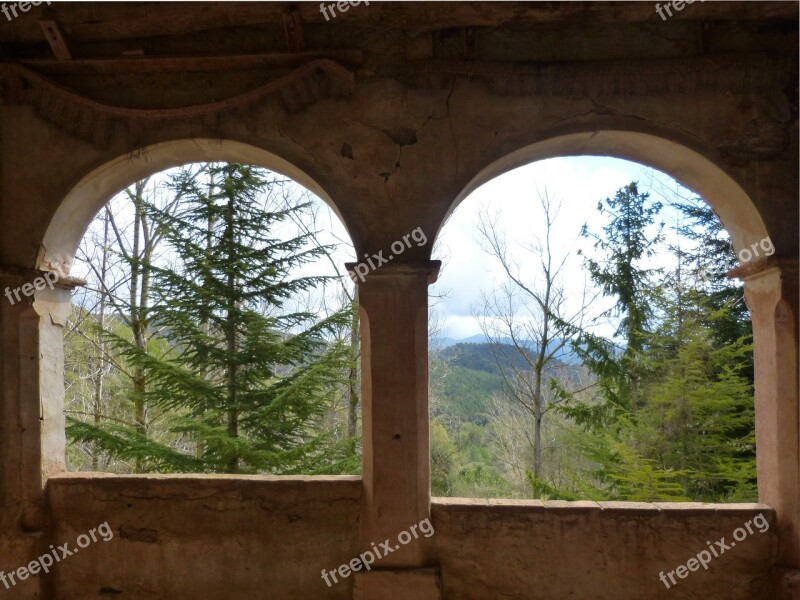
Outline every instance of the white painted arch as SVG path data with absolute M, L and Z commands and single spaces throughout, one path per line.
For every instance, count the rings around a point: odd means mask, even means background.
M 87 174 L 68 193 L 55 213 L 45 233 L 36 265 L 38 269 L 59 272 L 63 277 L 68 275 L 76 252 L 81 240 L 94 217 L 112 197 L 133 183 L 155 173 L 186 164 L 213 161 L 246 163 L 269 169 L 292 179 L 322 199 L 331 207 L 342 222 L 346 224 L 330 196 L 311 176 L 283 158 L 262 148 L 236 141 L 201 138 L 174 140 L 147 146 L 135 152 L 120 156 L 104 164 Z
M 767 229 L 753 201 L 734 179 L 708 158 L 682 144 L 651 134 L 633 131 L 602 130 L 574 133 L 552 137 L 516 150 L 485 166 L 458 195 L 443 221 L 442 225 L 461 202 L 480 186 L 500 175 L 519 167 L 545 159 L 569 156 L 607 156 L 629 160 L 654 168 L 667 174 L 702 197 L 713 209 L 730 235 L 736 252 L 768 237 Z

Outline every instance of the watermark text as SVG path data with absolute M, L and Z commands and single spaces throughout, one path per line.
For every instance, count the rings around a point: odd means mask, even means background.
M 363 283 L 368 274 L 394 259 L 398 255 L 402 254 L 407 248 L 411 248 L 411 239 L 416 243 L 417 247 L 425 245 L 428 241 L 426 235 L 419 226 L 410 233 L 403 236 L 402 240 L 398 240 L 392 243 L 390 247 L 392 253 L 385 258 L 382 250 L 371 256 L 368 253 L 363 255 L 368 261 L 355 264 L 348 273 L 355 284 L 359 280 Z
M 69 542 L 57 547 L 50 545 L 50 551 L 40 556 L 27 565 L 6 573 L 0 570 L 0 580 L 7 590 L 15 585 L 20 581 L 26 580 L 29 576 L 36 575 L 41 572 L 48 573 L 51 567 L 67 557 L 77 553 L 91 544 L 98 541 L 97 533 L 104 542 L 110 541 L 114 536 L 110 525 L 106 522 L 92 529 L 88 533 L 79 535 L 76 540 L 76 547 L 70 550 Z
M 724 536 L 713 543 L 707 541 L 708 550 L 704 549 L 688 560 L 685 565 L 680 565 L 675 569 L 667 572 L 661 571 L 658 577 L 668 590 L 677 583 L 674 576 L 684 580 L 690 572 L 698 571 L 701 565 L 706 571 L 710 562 L 735 546 L 737 542 L 743 541 L 750 535 L 754 534 L 753 524 L 761 534 L 769 530 L 769 524 L 763 513 L 759 513 L 756 517 L 746 522 L 743 527 L 737 528 L 733 533 L 734 541 L 727 543 Z
M 419 523 L 411 526 L 408 531 L 402 531 L 397 537 L 397 544 L 392 545 L 391 540 L 387 539 L 378 545 L 372 542 L 371 549 L 364 552 L 359 556 L 331 571 L 322 570 L 321 576 L 329 588 L 332 584 L 328 577 L 330 576 L 334 583 L 338 583 L 337 574 L 343 579 L 348 577 L 352 572 L 356 572 L 362 569 L 369 571 L 373 563 L 389 554 L 398 550 L 403 546 L 418 538 L 421 532 L 426 539 L 433 536 L 435 531 L 428 517 Z

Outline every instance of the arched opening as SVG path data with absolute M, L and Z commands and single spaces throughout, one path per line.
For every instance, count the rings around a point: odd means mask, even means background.
M 42 355 L 49 371 L 66 368 L 69 385 L 66 401 L 56 385 L 42 390 L 43 400 L 55 416 L 68 409 L 72 469 L 118 472 L 355 473 L 359 470 L 358 320 L 353 285 L 340 265 L 352 257 L 352 245 L 326 194 L 311 179 L 274 155 L 238 143 L 186 140 L 154 146 L 95 170 L 67 195 L 47 230 L 39 266 L 67 282 L 84 275 L 91 283 L 77 306 L 70 306 L 70 294 L 63 287 L 37 292 L 38 309 L 59 316 L 53 322 L 54 335 L 43 344 Z M 50 435 L 42 440 L 44 454 L 57 458 L 63 451 L 63 435 Z M 74 238 L 87 228 L 102 232 L 85 246 Z M 46 473 L 59 473 L 64 461 L 56 458 Z M 60 327 L 67 329 L 66 353 L 60 346 Z M 339 222 L 336 232 L 317 230 L 326 223 Z M 179 381 L 195 378 L 195 384 L 180 391 Z M 344 249 L 336 251 L 329 240 L 342 240 Z M 184 373 L 167 385 L 176 368 Z M 184 398 L 189 404 L 176 404 L 171 398 Z
M 747 248 L 768 236 L 765 224 L 752 200 L 737 182 L 720 167 L 701 154 L 681 144 L 653 135 L 631 131 L 606 131 L 576 133 L 550 138 L 514 151 L 488 165 L 472 179 L 456 198 L 451 207 L 451 212 L 472 192 L 491 179 L 514 168 L 540 160 L 561 156 L 605 156 L 625 159 L 649 166 L 669 175 L 686 187 L 694 191 L 710 205 L 730 235 L 736 251 Z
M 494 183 L 504 176 L 511 180 L 512 170 L 528 163 L 528 169 L 532 169 L 535 165 L 547 163 L 546 158 L 554 155 L 567 157 L 586 156 L 611 156 L 629 158 L 633 157 L 639 162 L 665 171 L 679 179 L 674 173 L 681 173 L 680 183 L 687 185 L 689 180 L 693 183 L 691 188 L 683 188 L 686 193 L 700 197 L 711 205 L 723 224 L 733 223 L 733 231 L 729 230 L 736 252 L 731 249 L 729 257 L 738 257 L 741 264 L 748 264 L 755 261 L 764 261 L 775 252 L 761 220 L 754 206 L 741 188 L 729 177 L 718 168 L 692 151 L 667 141 L 642 134 L 632 134 L 621 132 L 602 132 L 595 134 L 578 134 L 552 140 L 518 151 L 491 165 L 475 178 L 459 197 L 459 202 L 480 188 L 490 180 Z M 518 337 L 514 335 L 515 328 L 509 316 L 516 309 L 510 293 L 505 306 L 506 313 L 499 312 L 499 307 L 495 305 L 494 319 L 503 323 L 501 329 L 505 329 L 505 340 L 499 330 L 495 330 L 495 336 L 491 336 L 484 330 L 467 332 L 464 328 L 459 335 L 449 336 L 445 331 L 444 338 L 450 337 L 439 344 L 451 347 L 442 353 L 450 358 L 444 364 L 445 373 L 457 372 L 463 381 L 450 383 L 445 386 L 452 395 L 456 392 L 464 397 L 469 396 L 471 402 L 480 403 L 473 396 L 484 384 L 490 387 L 494 383 L 498 388 L 508 387 L 507 373 L 495 373 L 497 381 L 488 382 L 489 377 L 478 372 L 484 370 L 488 372 L 493 369 L 482 369 L 479 362 L 493 363 L 498 360 L 498 355 L 507 362 L 514 357 L 518 358 L 522 364 L 520 369 L 508 369 L 512 373 L 518 376 L 520 371 L 535 369 L 537 358 L 546 358 L 547 353 L 543 352 L 541 357 L 536 354 L 536 344 L 528 344 L 529 340 L 520 340 L 518 336 L 524 334 L 526 326 L 516 327 Z M 435 413 L 442 407 L 437 406 L 436 384 L 437 368 L 432 364 L 432 401 L 435 419 L 432 428 L 432 463 L 434 486 L 434 495 L 437 495 L 436 460 L 446 461 L 442 458 L 460 454 L 466 462 L 468 469 L 475 477 L 485 465 L 476 465 L 480 460 L 476 451 L 464 453 L 464 444 L 469 445 L 470 437 L 485 441 L 490 436 L 494 436 L 493 442 L 507 433 L 494 430 L 489 433 L 480 431 L 481 427 L 474 427 L 475 423 L 470 423 L 471 431 L 459 433 L 461 439 L 453 441 L 451 433 L 435 418 L 454 419 L 446 408 L 441 416 Z M 505 238 L 484 221 L 483 239 L 489 247 L 489 254 L 497 254 L 508 251 L 510 255 L 505 257 L 509 264 L 498 266 L 498 271 L 503 272 L 505 266 L 505 275 L 509 275 L 513 267 L 517 267 L 517 279 L 512 278 L 512 286 L 524 295 L 529 293 L 529 299 L 539 303 L 542 298 L 526 287 L 527 281 L 518 275 L 525 272 L 525 260 L 520 253 L 511 252 L 512 241 Z M 615 189 L 598 190 L 595 197 L 583 197 L 584 204 L 568 203 L 563 206 L 563 211 L 580 221 L 588 217 L 597 203 L 608 197 L 614 198 L 614 193 L 620 188 L 635 180 L 641 181 L 642 176 L 628 176 L 628 182 L 618 181 Z M 499 206 L 510 200 L 509 195 L 530 196 L 530 201 L 535 202 L 535 188 L 541 195 L 542 191 L 538 184 L 547 185 L 544 181 L 531 175 L 528 182 L 530 185 L 524 190 L 514 189 L 513 184 L 503 187 L 498 185 L 495 195 L 500 199 Z M 537 478 L 537 483 L 526 482 L 543 496 L 530 495 L 530 490 L 522 497 L 534 497 L 568 499 L 610 499 L 601 495 L 596 496 L 579 494 L 575 495 L 570 494 L 560 495 L 555 487 Z M 749 404 L 751 414 L 747 428 L 747 434 L 752 438 L 754 434 L 752 414 L 753 405 L 752 394 L 753 375 L 752 370 L 752 349 L 747 360 L 748 366 L 743 370 L 748 371 L 747 377 L 737 379 L 737 384 L 748 384 L 748 398 L 744 398 L 742 392 L 744 388 L 739 388 L 738 398 L 743 407 Z M 472 283 L 480 279 L 481 262 L 476 255 L 461 261 L 461 275 L 463 280 Z M 705 501 L 756 501 L 755 477 L 751 477 L 752 484 L 727 497 L 702 498 Z M 540 423 L 541 419 L 534 415 L 538 408 L 532 402 L 526 407 L 523 402 L 522 410 L 511 411 L 506 415 L 508 423 L 518 423 L 529 416 Z M 493 476 L 498 480 L 494 483 L 502 488 L 504 484 L 498 477 L 490 471 L 482 471 L 485 478 L 483 491 L 477 490 L 475 495 L 480 496 L 491 495 L 504 496 L 503 492 L 497 493 L 486 492 L 492 487 Z M 543 215 L 523 212 L 517 203 L 510 221 L 528 223 L 537 219 L 544 219 Z M 463 255 L 470 250 L 464 243 L 468 236 L 463 229 L 457 233 L 459 253 Z M 582 277 L 576 272 L 570 272 L 569 278 L 570 284 L 566 287 L 580 287 L 581 279 L 585 278 L 585 273 Z M 454 289 L 454 295 L 462 305 L 469 296 L 466 289 Z M 648 498 L 652 501 L 663 501 L 669 499 L 670 493 L 665 491 L 668 486 L 662 489 L 663 495 L 656 493 Z M 701 500 L 701 498 L 684 493 L 688 490 L 684 489 L 682 493 L 678 493 L 671 499 L 678 500 Z M 745 313 L 742 289 L 738 285 L 738 291 L 734 291 L 740 311 Z M 464 361 L 473 362 L 478 368 L 471 371 L 462 373 L 457 370 L 464 366 Z M 722 278 L 729 269 L 739 266 L 736 262 L 729 262 L 717 273 Z M 472 344 L 461 346 L 463 356 L 455 356 L 453 348 L 460 341 Z M 728 415 L 732 421 L 738 419 L 739 409 L 732 405 Z M 574 178 L 583 176 L 575 171 L 571 173 L 562 169 L 560 175 Z M 646 500 L 644 496 L 618 496 L 613 499 Z M 440 281 L 447 286 L 447 258 L 445 258 L 445 265 Z M 755 456 L 750 456 L 748 469 L 755 475 Z M 441 495 L 474 495 L 464 492 L 464 481 L 461 490 Z M 553 390 L 548 390 L 545 382 L 541 396 L 553 396 Z M 499 281 L 493 280 L 488 287 L 497 290 L 502 286 Z M 617 347 L 620 352 L 619 357 L 624 359 L 625 339 L 622 344 Z M 552 188 L 546 191 L 557 196 L 561 195 L 561 190 Z M 555 381 L 557 385 L 556 394 L 563 393 L 565 388 Z M 530 445 L 540 448 L 542 443 L 529 439 Z M 735 439 L 729 440 L 732 445 L 745 443 L 743 438 L 738 441 Z M 511 347 L 511 355 L 502 351 L 502 346 Z M 640 187 L 639 192 L 653 192 L 649 187 Z M 595 272 L 603 272 L 603 268 L 595 262 Z M 540 256 L 544 241 L 538 239 Z M 716 201 L 699 192 L 701 188 Z M 522 468 L 521 472 L 530 474 L 531 469 Z M 568 345 L 565 345 L 564 354 L 569 356 Z M 598 381 L 583 381 L 594 386 Z M 613 337 L 613 329 L 617 329 L 617 322 L 608 337 Z M 623 448 L 616 448 L 614 452 L 624 452 Z M 578 428 L 585 427 L 587 422 L 583 421 Z M 526 381 L 529 390 L 532 386 L 531 381 Z M 672 184 L 677 185 L 676 180 L 668 179 Z M 477 356 L 484 350 L 487 356 Z M 536 460 L 537 468 L 541 466 L 540 460 Z M 433 288 L 434 295 L 441 291 Z M 544 159 L 542 163 L 535 163 L 538 159 Z M 518 186 L 521 177 L 517 177 L 516 181 Z M 609 211 L 610 207 L 606 205 L 604 210 Z M 653 231 L 648 231 L 648 235 L 653 236 Z M 520 169 L 515 173 L 521 173 L 525 169 Z M 754 445 L 751 440 L 750 445 L 751 451 Z M 716 222 L 713 214 L 708 215 Z M 658 310 L 665 311 L 662 305 Z M 527 350 L 534 350 L 527 355 Z M 679 249 L 681 241 L 677 240 Z M 685 288 L 686 282 L 680 284 Z M 558 313 L 557 318 L 564 317 Z M 473 247 L 475 253 L 480 252 Z M 606 269 L 604 275 L 609 276 Z M 534 269 L 541 265 L 535 264 Z M 609 309 L 607 304 L 603 309 Z M 643 460 L 647 457 L 637 457 Z M 577 236 L 577 229 L 573 237 Z M 506 492 L 505 497 L 511 495 Z M 577 416 L 573 411 L 572 416 Z M 736 288 L 735 285 L 728 288 Z
M 53 217 L 43 239 L 37 266 L 43 270 L 53 270 L 68 276 L 71 260 L 88 225 L 108 199 L 121 190 L 151 174 L 184 164 L 213 161 L 234 162 L 256 165 L 287 176 L 329 204 L 343 223 L 348 226 L 327 192 L 307 174 L 279 156 L 261 148 L 235 141 L 197 138 L 171 141 L 148 146 L 130 154 L 118 157 L 89 173 L 66 196 Z

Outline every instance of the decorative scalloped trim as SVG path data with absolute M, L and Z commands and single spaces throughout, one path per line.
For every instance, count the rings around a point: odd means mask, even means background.
M 73 135 L 104 147 L 108 145 L 118 127 L 134 131 L 148 129 L 155 122 L 200 118 L 216 120 L 223 113 L 246 110 L 269 96 L 280 94 L 284 106 L 289 113 L 302 111 L 324 97 L 348 97 L 354 89 L 355 78 L 352 72 L 327 58 L 308 62 L 290 73 L 247 92 L 220 101 L 192 106 L 163 109 L 143 109 L 119 107 L 101 103 L 59 85 L 30 69 L 16 64 L 0 65 L 0 71 L 5 79 L 4 100 L 8 102 L 32 105 L 41 117 Z

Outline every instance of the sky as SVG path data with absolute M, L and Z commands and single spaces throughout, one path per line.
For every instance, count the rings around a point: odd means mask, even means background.
M 598 201 L 615 194 L 617 190 L 633 181 L 639 182 L 641 191 L 673 189 L 683 195 L 692 194 L 668 176 L 636 163 L 608 157 L 563 157 L 536 162 L 508 172 L 488 182 L 467 197 L 454 211 L 434 242 L 433 257 L 444 261 L 438 282 L 431 286 L 431 307 L 438 336 L 461 339 L 482 333 L 479 322 L 475 315 L 481 304 L 481 295 L 498 288 L 505 279 L 497 259 L 489 255 L 482 245 L 478 225 L 481 212 L 497 217 L 497 227 L 506 233 L 509 246 L 523 273 L 536 274 L 536 257 L 528 248 L 543 236 L 542 211 L 537 195 L 547 192 L 553 202 L 562 205 L 553 229 L 554 255 L 565 257 L 565 287 L 572 296 L 571 301 L 575 308 L 585 287 L 591 287 L 579 250 L 592 253 L 591 243 L 578 235 L 585 223 L 591 231 L 600 232 L 605 220 L 597 211 Z M 354 251 L 343 225 L 323 201 L 316 197 L 317 217 L 316 226 L 324 243 L 339 243 L 332 262 L 339 265 L 354 259 Z M 332 274 L 331 260 L 305 266 L 304 273 Z M 597 313 L 610 305 L 610 299 L 592 304 Z M 656 258 L 653 265 L 668 266 L 669 257 Z M 613 335 L 613 324 L 608 324 L 605 329 L 595 332 L 604 335 Z M 674 212 L 667 210 L 661 216 L 668 222 L 676 217 Z M 304 192 L 298 185 L 296 193 Z
M 472 193 L 453 213 L 439 235 L 435 255 L 444 259 L 446 263 L 436 284 L 431 289 L 432 296 L 446 295 L 434 308 L 442 321 L 442 336 L 459 340 L 482 332 L 473 311 L 480 303 L 480 292 L 492 290 L 504 280 L 498 261 L 482 248 L 478 226 L 481 210 L 497 217 L 497 225 L 506 232 L 513 255 L 518 258 L 523 271 L 536 257 L 523 246 L 543 237 L 542 212 L 537 196 L 546 191 L 554 203 L 561 202 L 561 209 L 554 225 L 555 254 L 568 256 L 564 271 L 573 291 L 582 290 L 585 277 L 583 258 L 576 253 L 579 248 L 587 249 L 587 242 L 578 236 L 582 226 L 587 222 L 590 229 L 599 230 L 602 224 L 596 209 L 597 202 L 631 182 L 641 178 L 642 167 L 635 163 L 609 158 L 578 157 L 549 159 L 521 167 L 495 178 Z
M 537 194 L 546 192 L 555 203 L 561 202 L 561 209 L 554 226 L 554 254 L 566 256 L 565 279 L 573 296 L 573 306 L 577 306 L 585 285 L 591 289 L 579 250 L 592 253 L 591 243 L 579 236 L 582 226 L 586 223 L 590 230 L 600 232 L 605 220 L 597 211 L 598 201 L 615 194 L 617 190 L 635 180 L 642 191 L 652 190 L 655 198 L 667 188 L 685 196 L 692 193 L 667 175 L 638 163 L 607 157 L 584 156 L 547 159 L 512 170 L 488 182 L 470 195 L 454 211 L 434 242 L 433 258 L 444 260 L 439 279 L 430 289 L 431 309 L 435 316 L 437 335 L 461 340 L 481 333 L 481 327 L 474 313 L 480 307 L 482 294 L 497 288 L 504 279 L 499 263 L 482 248 L 478 226 L 480 212 L 496 216 L 499 228 L 505 232 L 523 271 L 529 266 L 533 269 L 535 257 L 524 248 L 543 236 L 542 216 Z M 349 241 L 342 225 L 326 206 L 321 212 L 319 224 L 335 239 Z M 338 262 L 352 261 L 353 249 L 344 243 L 337 253 Z M 668 224 L 677 217 L 676 212 L 664 209 L 661 216 Z M 670 257 L 655 257 L 652 266 L 669 266 Z M 610 300 L 600 300 L 594 307 L 598 313 L 611 304 Z M 612 336 L 614 327 L 609 324 L 595 332 Z

